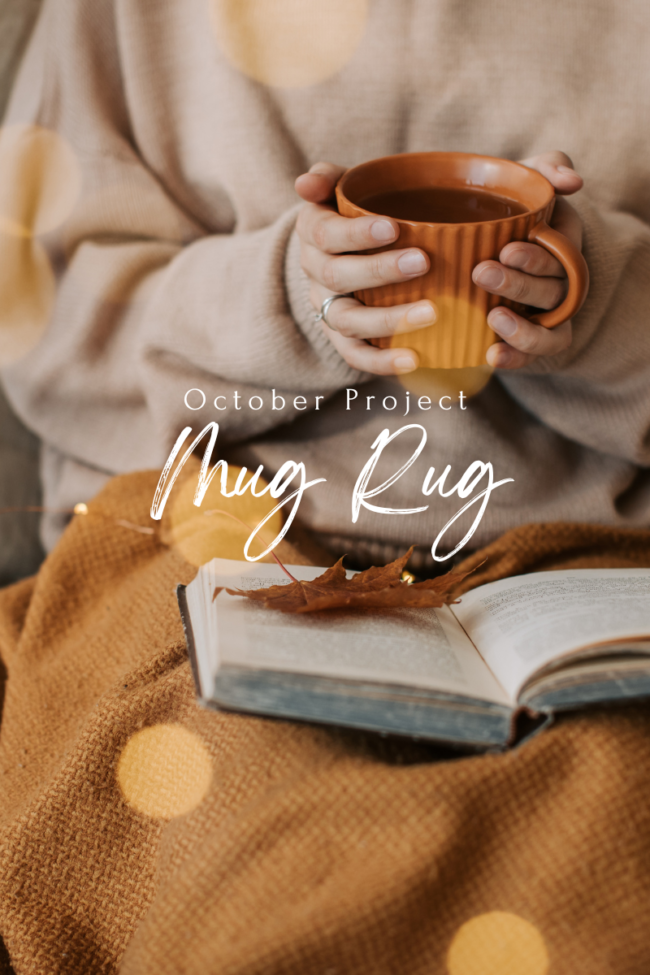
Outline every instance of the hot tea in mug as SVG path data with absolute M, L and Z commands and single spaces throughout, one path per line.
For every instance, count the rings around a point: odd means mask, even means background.
M 497 259 L 502 248 L 511 241 L 529 241 L 543 246 L 559 260 L 568 275 L 568 294 L 558 308 L 531 316 L 531 321 L 552 328 L 576 314 L 583 303 L 588 289 L 588 269 L 580 252 L 568 239 L 549 226 L 556 195 L 550 182 L 537 171 L 511 161 L 469 153 L 405 153 L 373 160 L 348 170 L 335 188 L 339 212 L 345 216 L 379 215 L 395 218 L 400 225 L 400 237 L 386 249 L 417 247 L 428 253 L 431 264 L 429 271 L 416 279 L 355 292 L 355 297 L 367 305 L 389 306 L 429 299 L 437 309 L 436 324 L 420 330 L 374 340 L 373 345 L 386 348 L 395 343 L 417 351 L 421 366 L 432 368 L 456 368 L 484 365 L 486 351 L 498 338 L 486 322 L 489 311 L 501 303 L 525 313 L 524 307 L 488 293 L 472 281 L 472 269 L 483 260 Z

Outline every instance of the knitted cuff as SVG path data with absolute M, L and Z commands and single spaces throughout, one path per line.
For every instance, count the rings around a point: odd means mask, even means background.
M 327 337 L 320 323 L 315 321 L 316 311 L 311 303 L 309 295 L 309 280 L 300 265 L 300 242 L 295 227 L 289 239 L 285 261 L 285 279 L 288 303 L 293 317 L 300 330 L 317 353 L 327 370 L 328 376 L 335 376 L 342 386 L 365 381 L 372 378 L 369 373 L 363 373 L 351 368 L 343 359 Z

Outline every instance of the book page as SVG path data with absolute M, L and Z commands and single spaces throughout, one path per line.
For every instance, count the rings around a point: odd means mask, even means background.
M 463 596 L 460 603 L 453 607 L 454 613 L 508 693 L 515 699 L 524 683 L 539 669 L 549 662 L 587 645 L 650 636 L 650 569 L 594 569 L 540 572 L 487 584 Z
M 211 606 L 211 640 L 217 643 L 213 650 L 213 669 L 225 663 L 248 667 L 363 681 L 397 684 L 426 688 L 507 705 L 506 695 L 448 609 L 331 610 L 305 614 L 286 614 L 239 596 L 231 596 L 223 590 Z M 291 582 L 278 566 L 214 560 L 204 569 L 202 586 L 207 593 L 218 587 L 239 588 L 258 588 Z M 316 578 L 324 569 L 289 565 L 290 573 L 301 579 Z

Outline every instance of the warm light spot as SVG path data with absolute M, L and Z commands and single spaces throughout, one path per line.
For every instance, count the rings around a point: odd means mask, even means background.
M 139 813 L 165 820 L 188 813 L 197 807 L 206 795 L 212 779 L 212 762 L 206 746 L 197 735 L 177 724 L 160 724 L 142 729 L 133 735 L 123 750 L 118 763 L 117 778 L 125 801 Z
M 420 368 L 412 372 L 398 376 L 400 384 L 411 393 L 412 405 L 422 397 L 430 397 L 432 410 L 438 410 L 438 405 L 442 396 L 448 396 L 451 400 L 445 400 L 443 405 L 447 407 L 451 405 L 460 406 L 460 392 L 464 395 L 463 404 L 482 391 L 490 380 L 494 371 L 492 367 L 487 365 L 483 366 L 454 369 L 434 369 Z M 423 403 L 424 408 L 429 407 L 426 399 Z
M 6 366 L 28 353 L 40 340 L 47 326 L 55 299 L 55 278 L 47 255 L 43 247 L 38 241 L 25 237 L 4 235 L 0 231 L 0 367 Z
M 543 937 L 534 925 L 520 917 L 508 912 L 495 911 L 476 916 L 462 925 L 454 937 L 448 953 L 447 962 L 449 975 L 546 975 L 549 965 L 549 958 Z
M 0 232 L 20 237 L 41 235 L 59 227 L 71 213 L 81 192 L 81 170 L 71 147 L 59 134 L 39 126 L 13 125 L 0 129 Z
M 194 565 L 202 565 L 216 557 L 226 559 L 241 560 L 245 558 L 243 548 L 253 530 L 278 503 L 268 492 L 262 497 L 254 497 L 249 490 L 243 495 L 230 498 L 222 496 L 220 474 L 218 470 L 199 508 L 192 503 L 197 482 L 197 477 L 190 477 L 173 493 L 170 514 L 171 543 L 187 561 Z M 253 543 L 250 550 L 252 556 L 259 555 L 277 535 L 283 523 L 282 515 L 279 511 L 266 524 L 257 536 L 259 544 Z M 226 491 L 233 490 L 242 468 L 229 465 Z M 261 477 L 257 482 L 256 491 L 261 491 L 267 484 Z M 252 473 L 248 471 L 243 483 L 248 483 Z M 264 561 L 272 561 L 270 554 Z
M 455 369 L 486 366 L 486 350 L 498 339 L 487 323 L 487 308 L 455 295 L 425 293 L 422 297 L 430 299 L 436 305 L 437 319 L 433 325 L 411 332 L 395 333 L 386 345 L 390 347 L 404 347 L 412 349 L 418 353 L 421 367 L 432 369 Z
M 65 221 L 73 209 L 81 191 L 81 171 L 71 148 L 59 134 L 38 126 L 14 125 L 0 129 L 0 367 L 6 366 L 28 353 L 40 340 L 50 318 L 55 298 L 55 277 L 45 248 L 35 238 L 55 229 Z
M 75 515 L 84 515 L 88 514 L 88 508 L 86 504 L 82 502 L 76 503 L 73 510 Z
M 255 80 L 272 86 L 290 88 L 302 87 L 322 82 L 345 66 L 360 43 L 368 16 L 369 0 L 211 0 L 212 19 L 218 43 L 225 55 L 235 67 Z

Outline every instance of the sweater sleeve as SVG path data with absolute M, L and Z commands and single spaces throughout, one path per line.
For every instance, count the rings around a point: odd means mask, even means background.
M 568 350 L 555 357 L 539 357 L 530 367 L 517 371 L 499 373 L 499 379 L 511 395 L 547 425 L 570 439 L 605 454 L 631 461 L 640 466 L 650 466 L 650 329 L 648 325 L 648 308 L 650 304 L 650 226 L 636 216 L 627 213 L 599 208 L 589 200 L 588 188 L 570 199 L 582 218 L 584 230 L 583 251 L 590 270 L 590 291 L 584 306 L 573 322 L 574 341 Z
M 41 238 L 58 279 L 56 298 L 46 332 L 33 350 L 4 371 L 3 378 L 13 404 L 26 423 L 60 453 L 112 474 L 162 464 L 179 430 L 189 423 L 196 432 L 211 419 L 220 421 L 220 442 L 251 437 L 296 415 L 289 405 L 295 395 L 325 396 L 359 379 L 314 326 L 304 276 L 300 270 L 293 231 L 298 208 L 289 206 L 280 216 L 251 229 L 239 230 L 226 189 L 216 191 L 212 210 L 205 222 L 164 181 L 136 142 L 120 67 L 115 7 L 111 0 L 63 4 L 47 1 L 21 70 L 6 123 L 46 129 L 68 147 L 80 193 L 64 223 Z M 205 394 L 205 408 L 191 412 L 184 403 L 185 392 L 195 387 Z M 288 403 L 286 410 L 265 408 L 273 390 Z M 240 408 L 257 394 L 264 399 L 265 409 Z M 215 410 L 214 399 L 225 395 L 228 410 Z M 24 196 L 39 199 L 39 187 Z M 177 133 L 169 133 L 170 144 L 176 145 Z M 234 404 L 235 390 L 240 394 L 239 409 Z M 202 401 L 196 392 L 192 404 Z

